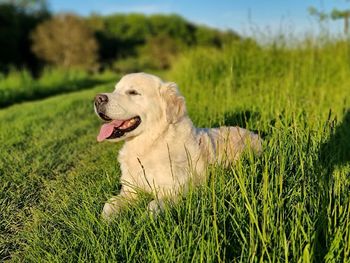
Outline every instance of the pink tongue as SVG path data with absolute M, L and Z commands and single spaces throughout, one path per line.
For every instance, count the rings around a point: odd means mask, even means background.
M 97 137 L 97 141 L 100 142 L 104 140 L 109 137 L 113 132 L 115 127 L 116 128 L 117 128 L 122 125 L 124 121 L 120 120 L 115 120 L 111 122 L 106 124 L 103 124 Z

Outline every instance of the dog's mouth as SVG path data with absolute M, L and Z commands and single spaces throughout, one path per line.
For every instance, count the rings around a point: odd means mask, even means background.
M 110 122 L 103 124 L 97 137 L 97 141 L 101 142 L 102 141 L 106 139 L 114 139 L 122 137 L 125 133 L 130 132 L 134 130 L 139 126 L 141 122 L 141 118 L 138 116 L 125 120 L 113 120 L 106 116 L 99 116 L 103 119 Z

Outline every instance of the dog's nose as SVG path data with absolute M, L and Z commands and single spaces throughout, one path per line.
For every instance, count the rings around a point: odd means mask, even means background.
M 108 102 L 108 96 L 103 94 L 97 94 L 95 97 L 95 105 L 98 106 L 99 106 Z

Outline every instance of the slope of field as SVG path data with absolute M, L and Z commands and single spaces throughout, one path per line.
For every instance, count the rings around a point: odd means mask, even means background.
M 274 46 L 263 49 L 245 44 L 234 46 L 222 51 L 197 50 L 185 55 L 168 75 L 168 79 L 178 82 L 180 89 L 186 98 L 190 115 L 196 126 L 238 125 L 260 132 L 264 137 L 264 151 L 260 157 L 247 156 L 230 168 L 210 167 L 206 184 L 189 192 L 178 204 L 166 207 L 164 212 L 156 218 L 150 218 L 145 209 L 149 197 L 144 197 L 110 224 L 101 221 L 100 213 L 106 199 L 118 191 L 119 167 L 115 156 L 121 144 L 97 143 L 95 139 L 100 123 L 93 113 L 92 100 L 95 93 L 112 89 L 112 85 L 103 85 L 87 91 L 58 96 L 40 101 L 16 105 L 0 111 L 0 175 L 0 258 L 29 262 L 47 261 L 52 262 L 86 261 L 91 262 L 209 262 L 234 261 L 295 262 L 348 261 L 350 256 L 350 164 L 350 111 L 350 47 L 346 42 L 336 42 L 320 47 L 311 43 L 296 49 Z
M 115 76 L 115 74 L 111 72 L 106 72 L 102 74 L 90 74 L 84 71 L 78 70 L 70 70 L 50 68 L 46 68 L 41 74 L 39 78 L 35 79 L 32 76 L 27 70 L 15 71 L 11 71 L 9 74 L 5 75 L 0 74 L 0 109 L 20 102 L 42 99 L 54 95 L 82 90 L 92 87 L 99 84 L 110 82 Z

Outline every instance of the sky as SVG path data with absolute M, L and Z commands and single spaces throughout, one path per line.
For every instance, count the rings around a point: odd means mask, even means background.
M 163 13 L 167 14 L 174 13 L 181 15 L 188 20 L 198 24 L 202 24 L 221 29 L 231 29 L 242 35 L 246 36 L 260 34 L 277 34 L 283 32 L 298 34 L 316 32 L 320 29 L 320 25 L 315 18 L 309 15 L 308 8 L 312 6 L 320 10 L 327 12 L 331 11 L 335 7 L 339 9 L 350 9 L 350 1 L 342 0 L 152 0 L 48 0 L 50 9 L 54 12 L 73 12 L 82 15 L 90 15 L 92 12 L 104 15 L 116 13 L 141 13 L 148 14 Z M 325 25 L 330 31 L 336 34 L 343 31 L 343 21 L 328 21 Z

